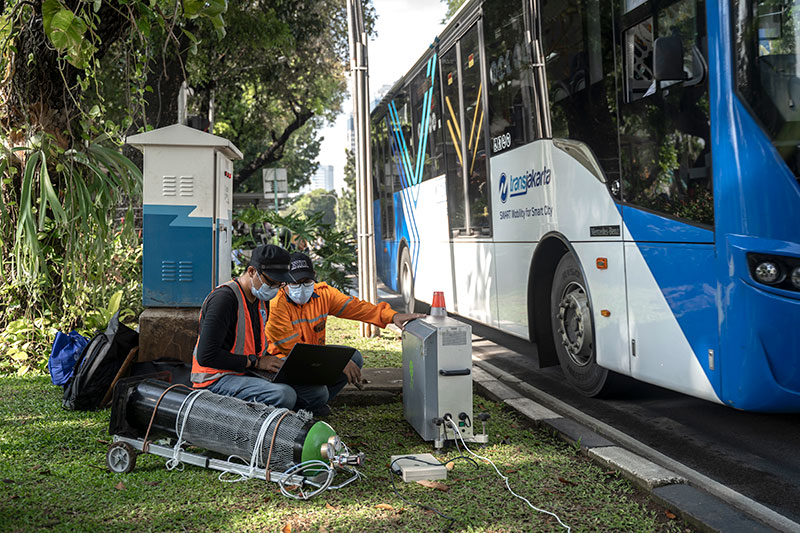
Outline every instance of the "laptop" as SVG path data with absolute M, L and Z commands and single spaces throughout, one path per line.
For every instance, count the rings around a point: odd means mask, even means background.
M 333 385 L 338 381 L 346 365 L 357 349 L 348 346 L 334 345 L 318 345 L 297 343 L 283 361 L 283 365 L 276 374 L 261 370 L 247 370 L 253 375 L 267 379 L 275 383 L 283 383 L 291 385 Z

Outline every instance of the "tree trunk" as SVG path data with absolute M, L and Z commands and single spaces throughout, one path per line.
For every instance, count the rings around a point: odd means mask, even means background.
M 51 134 L 62 148 L 68 148 L 80 132 L 73 130 L 74 121 L 79 114 L 75 101 L 79 100 L 76 80 L 81 71 L 65 61 L 59 62 L 59 53 L 45 35 L 42 14 L 42 0 L 34 0 L 20 9 L 27 10 L 29 15 L 21 17 L 20 31 L 14 43 L 16 50 L 10 61 L 9 70 L 11 75 L 0 88 L 0 99 L 3 103 L 0 113 L 0 125 L 7 136 L 7 141 L 14 145 L 22 144 L 36 133 L 43 132 Z M 99 40 L 96 58 L 102 57 L 112 44 L 126 33 L 130 25 L 129 19 L 118 10 L 104 3 L 97 15 L 101 21 L 97 30 Z M 67 6 L 74 9 L 78 2 L 70 1 Z
M 299 129 L 309 121 L 314 115 L 313 111 L 307 109 L 303 109 L 295 113 L 295 118 L 284 130 L 280 135 L 273 134 L 273 141 L 268 148 L 264 151 L 249 164 L 244 167 L 233 179 L 233 189 L 235 190 L 254 173 L 265 166 L 280 159 L 283 155 L 287 143 L 292 133 Z

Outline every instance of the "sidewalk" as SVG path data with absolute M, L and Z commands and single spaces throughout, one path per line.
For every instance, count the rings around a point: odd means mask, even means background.
M 504 403 L 535 424 L 555 432 L 565 441 L 579 445 L 582 453 L 605 468 L 616 470 L 647 492 L 662 506 L 703 531 L 732 533 L 745 532 L 800 531 L 800 525 L 688 468 L 649 448 L 643 444 L 580 412 L 485 361 L 473 357 L 473 383 L 476 392 L 490 399 Z M 361 374 L 367 381 L 362 391 L 349 384 L 337 398 L 334 404 L 369 405 L 400 401 L 402 393 L 402 368 L 365 368 Z M 473 346 L 474 351 L 503 348 L 494 346 Z

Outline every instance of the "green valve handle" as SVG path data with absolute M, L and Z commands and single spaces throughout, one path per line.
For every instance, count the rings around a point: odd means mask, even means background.
M 327 457 L 323 457 L 322 452 L 323 445 L 326 445 L 332 437 L 336 437 L 336 432 L 330 425 L 322 421 L 317 421 L 309 430 L 303 444 L 301 459 L 302 462 L 313 460 L 317 460 L 325 462 L 329 462 Z

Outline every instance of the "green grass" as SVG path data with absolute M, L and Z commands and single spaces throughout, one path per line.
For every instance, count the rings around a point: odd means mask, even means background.
M 364 338 L 360 336 L 359 327 L 359 322 L 333 317 L 328 317 L 326 339 L 329 344 L 339 344 L 351 346 L 358 349 L 364 357 L 364 366 L 372 368 L 401 368 L 402 354 L 399 339 L 399 334 L 395 331 L 384 329 L 379 330 L 380 335 L 372 338 Z
M 60 388 L 52 386 L 46 376 L 0 377 L 0 530 L 112 531 L 280 531 L 289 523 L 293 532 L 354 531 L 441 531 L 449 522 L 431 513 L 402 502 L 392 491 L 388 469 L 389 455 L 431 451 L 404 420 L 401 402 L 369 407 L 338 407 L 328 420 L 350 447 L 366 453 L 365 478 L 338 491 L 331 491 L 305 503 L 281 497 L 276 485 L 257 480 L 238 483 L 218 482 L 218 472 L 187 465 L 182 472 L 165 470 L 163 457 L 140 455 L 133 473 L 113 474 L 104 470 L 109 410 L 91 413 L 62 411 Z M 621 477 L 596 466 L 570 446 L 546 432 L 530 427 L 502 405 L 475 397 L 475 412 L 488 411 L 492 417 L 489 423 L 490 446 L 476 450 L 495 461 L 515 491 L 536 505 L 556 513 L 576 531 L 686 531 L 688 526 L 667 516 Z M 563 531 L 552 518 L 534 512 L 512 496 L 488 464 L 458 461 L 445 483 L 450 491 L 444 492 L 398 481 L 398 489 L 405 498 L 432 506 L 458 519 L 452 531 L 483 532 Z M 368 349 L 367 361 L 387 350 L 379 343 Z M 396 345 L 391 351 L 399 352 L 399 340 L 384 339 L 377 342 Z M 329 342 L 347 342 L 330 334 Z M 458 455 L 453 449 L 444 456 L 449 459 Z M 392 509 L 376 508 L 387 503 Z

